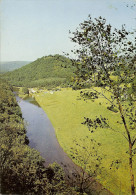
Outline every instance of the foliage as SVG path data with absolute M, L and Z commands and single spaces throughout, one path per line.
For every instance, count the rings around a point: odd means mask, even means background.
M 4 78 L 11 82 L 11 84 L 15 86 L 26 87 L 53 87 L 51 88 L 65 84 L 66 85 L 70 81 L 71 77 L 73 74 L 73 69 L 70 68 L 66 69 L 66 68 L 71 62 L 69 59 L 63 56 L 57 55 L 53 56 L 47 56 L 40 58 L 33 62 L 19 69 L 12 72 L 7 73 L 3 75 Z
M 24 87 L 22 89 L 22 93 L 27 94 L 29 94 L 29 92 L 28 88 Z
M 62 192 L 60 193 L 66 192 L 66 188 L 69 186 L 66 185 L 64 173 L 62 168 L 60 166 L 59 167 L 57 163 L 52 163 L 54 164 L 49 165 L 47 169 L 46 170 L 47 177 L 50 183 L 50 194 L 54 194 L 54 195 L 58 193 L 56 192 Z
M 120 114 L 120 117 L 124 126 L 124 131 L 122 132 L 118 128 L 118 132 L 123 134 L 123 135 L 128 142 L 128 156 L 130 169 L 131 191 L 133 195 L 135 194 L 133 166 L 133 160 L 134 150 L 136 139 L 136 135 L 134 131 L 136 122 L 135 117 L 135 103 L 134 88 L 136 69 L 136 58 L 135 54 L 136 50 L 136 38 L 132 35 L 135 35 L 135 32 L 128 32 L 123 24 L 121 29 L 113 29 L 110 24 L 108 26 L 105 19 L 101 17 L 93 19 L 89 16 L 87 21 L 82 22 L 79 28 L 73 33 L 73 37 L 71 37 L 71 40 L 79 45 L 78 49 L 73 52 L 78 55 L 78 60 L 72 60 L 73 65 L 76 67 L 76 79 L 80 85 L 85 83 L 89 83 L 92 87 L 91 97 L 97 98 L 101 96 L 109 101 L 111 105 L 110 109 L 117 108 Z M 110 124 L 101 116 L 93 120 L 86 117 L 85 123 L 92 132 L 99 127 L 103 128 L 103 124 L 109 128 L 113 130 Z M 101 91 L 94 89 L 94 86 L 101 86 Z M 106 90 L 109 93 L 107 97 L 105 94 Z
M 77 192 L 78 190 L 81 194 L 86 193 L 88 194 L 93 191 L 93 186 L 95 182 L 96 182 L 94 178 L 96 178 L 98 174 L 100 174 L 102 170 L 102 165 L 101 167 L 102 159 L 102 155 L 100 152 L 99 148 L 101 145 L 101 144 L 96 142 L 95 140 L 91 138 L 89 141 L 89 145 L 86 145 L 85 142 L 90 138 L 87 136 L 86 135 L 85 139 L 80 139 L 80 143 L 75 140 L 72 141 L 75 142 L 76 146 L 75 148 L 71 147 L 71 158 L 76 160 L 81 167 L 81 170 L 77 171 L 76 175 L 75 173 L 76 180 L 76 184 Z
M 116 113 L 119 111 L 112 105 L 110 106 L 109 106 L 106 108 Z

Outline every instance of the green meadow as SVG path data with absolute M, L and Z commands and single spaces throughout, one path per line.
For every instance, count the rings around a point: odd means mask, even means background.
M 115 194 L 127 195 L 130 194 L 129 167 L 128 156 L 127 152 L 128 148 L 128 144 L 124 137 L 122 136 L 121 132 L 123 132 L 123 126 L 119 114 L 111 111 L 106 108 L 109 106 L 108 102 L 102 97 L 94 101 L 88 100 L 81 98 L 80 93 L 80 89 L 75 91 L 70 88 L 65 88 L 58 91 L 51 93 L 45 91 L 34 94 L 35 98 L 46 113 L 54 126 L 57 138 L 61 146 L 68 155 L 77 165 L 84 166 L 79 155 L 80 155 L 84 158 L 85 154 L 84 147 L 89 151 L 91 150 L 91 143 L 90 139 L 94 139 L 102 145 L 98 148 L 98 152 L 102 159 L 101 172 L 97 176 L 97 180 L 102 183 L 104 187 L 108 189 Z M 105 116 L 103 117 L 108 118 L 113 130 L 105 128 L 101 129 L 96 129 L 92 134 L 89 130 L 88 127 L 80 123 L 84 122 L 84 117 L 93 118 L 100 115 Z M 90 157 L 87 163 L 86 171 L 89 171 L 89 166 L 93 168 L 93 164 L 95 164 L 95 158 Z M 118 167 L 114 166 L 111 166 L 112 162 L 117 160 L 121 160 L 121 163 L 118 164 Z M 97 145 L 93 147 L 97 149 Z M 115 122 L 118 121 L 118 123 Z

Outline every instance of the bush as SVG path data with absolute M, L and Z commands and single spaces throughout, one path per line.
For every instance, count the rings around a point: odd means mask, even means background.
M 24 94 L 29 94 L 29 92 L 28 88 L 24 87 L 23 86 L 22 91 Z

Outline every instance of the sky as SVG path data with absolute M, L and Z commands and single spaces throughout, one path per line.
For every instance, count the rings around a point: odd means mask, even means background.
M 136 7 L 130 7 L 135 3 L 136 5 L 136 0 L 0 0 L 0 19 L 1 17 L 0 26 L 0 61 L 33 61 L 43 56 L 58 54 L 63 55 L 63 52 L 68 53 L 73 49 L 74 45 L 71 41 L 69 37 L 70 37 L 69 30 L 74 32 L 79 25 L 81 23 L 86 20 L 89 14 L 93 17 L 97 17 L 101 16 L 106 18 L 107 22 L 111 24 L 113 27 L 120 28 L 122 24 L 126 24 L 126 27 L 130 30 L 136 27 Z

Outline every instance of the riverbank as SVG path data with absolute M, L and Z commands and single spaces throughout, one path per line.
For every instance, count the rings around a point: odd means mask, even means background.
M 84 190 L 87 184 L 88 185 L 87 190 L 89 193 L 90 191 L 92 195 L 96 195 L 100 193 L 101 191 L 101 195 L 110 195 L 112 194 L 99 183 L 94 180 L 94 178 L 90 177 L 89 179 L 85 179 L 89 176 L 85 173 L 83 177 L 82 174 L 83 173 L 81 168 L 75 164 L 73 162 L 67 155 L 60 146 L 56 138 L 54 129 L 51 123 L 46 114 L 43 110 L 31 96 L 29 96 L 23 100 L 21 98 L 17 97 L 17 101 L 22 111 L 23 117 L 27 125 L 26 124 L 27 135 L 29 139 L 29 146 L 32 148 L 36 149 L 45 160 L 45 167 L 46 167 L 50 164 L 55 162 L 59 164 L 63 169 L 65 173 L 66 179 L 70 185 L 71 186 L 78 188 L 76 189 L 80 188 L 82 178 L 84 182 L 83 187 Z
M 103 159 L 102 161 L 102 165 L 104 168 L 101 175 L 100 173 L 97 178 L 104 186 L 115 194 L 124 194 L 128 195 L 130 193 L 129 188 L 130 188 L 128 160 L 126 152 L 127 150 L 127 145 L 125 139 L 123 139 L 121 134 L 112 131 L 107 129 L 99 129 L 93 134 L 90 133 L 87 127 L 81 124 L 84 120 L 84 117 L 93 118 L 102 114 L 107 118 L 111 117 L 109 121 L 112 125 L 112 126 L 120 129 L 123 127 L 119 122 L 118 127 L 114 125 L 117 118 L 119 121 L 119 114 L 111 111 L 107 109 L 108 104 L 105 100 L 101 99 L 97 100 L 93 102 L 89 100 L 85 100 L 80 97 L 80 91 L 74 91 L 71 89 L 62 89 L 59 91 L 57 91 L 52 94 L 44 92 L 45 91 L 33 95 L 39 104 L 45 111 L 50 119 L 55 129 L 56 135 L 59 142 L 61 146 L 68 155 L 75 163 L 81 166 L 83 165 L 78 157 L 79 152 L 82 156 L 85 151 L 78 146 L 81 145 L 89 150 L 90 140 L 93 137 L 97 142 L 101 143 L 101 148 L 99 152 Z M 111 168 L 112 161 L 120 159 L 120 155 L 123 161 L 119 169 L 117 169 L 114 167 Z M 87 171 L 89 171 L 89 164 L 91 167 L 93 159 L 89 159 Z M 76 149 L 78 152 L 76 155 Z M 102 100 L 102 104 L 100 103 Z
M 39 151 L 35 150 L 35 147 L 30 147 L 30 141 L 28 146 L 28 140 L 27 135 L 31 132 L 26 132 L 24 122 L 25 122 L 22 116 L 23 112 L 22 111 L 23 105 L 20 110 L 19 105 L 25 101 L 16 96 L 16 99 L 12 88 L 9 84 L 2 80 L 0 80 L 0 89 L 1 93 L 0 100 L 0 113 L 1 111 L 0 120 L 0 152 L 1 156 L 0 171 L 0 194 L 48 194 L 46 195 L 53 194 L 69 194 L 74 195 L 79 194 L 79 190 L 78 186 L 70 186 L 66 179 L 63 169 L 58 164 L 54 162 L 48 166 L 45 167 L 45 160 L 40 155 Z M 31 123 L 33 123 L 35 110 L 30 110 L 27 103 L 27 112 L 28 116 L 32 115 L 32 119 Z M 43 136 L 43 142 L 39 136 L 39 143 L 44 144 L 44 139 L 47 135 Z M 39 123 L 37 125 L 36 132 L 35 132 L 38 138 Z M 44 119 L 43 111 L 41 107 L 35 106 L 42 110 L 42 113 Z M 46 152 L 50 154 L 50 146 Z M 44 127 L 47 125 L 47 121 L 44 118 L 45 122 Z M 39 116 L 41 120 L 42 116 Z M 33 134 L 34 129 L 31 129 L 32 130 Z

